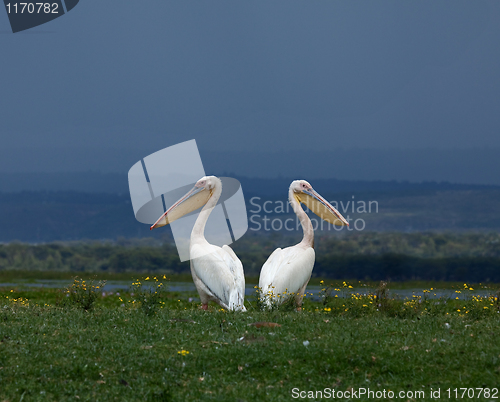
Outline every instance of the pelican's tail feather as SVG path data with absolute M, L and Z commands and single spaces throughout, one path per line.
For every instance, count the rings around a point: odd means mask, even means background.
M 244 305 L 244 297 L 237 291 L 233 291 L 229 296 L 229 301 L 228 306 L 229 304 L 229 310 L 240 311 L 245 312 L 246 310 L 245 306 Z

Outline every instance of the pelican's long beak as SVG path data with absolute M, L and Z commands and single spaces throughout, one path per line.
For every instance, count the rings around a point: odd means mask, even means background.
M 195 187 L 170 207 L 150 228 L 150 230 L 167 225 L 187 214 L 198 209 L 207 203 L 213 192 L 202 187 Z
M 296 196 L 299 202 L 301 202 L 307 206 L 310 210 L 322 219 L 334 225 L 341 226 L 349 226 L 349 224 L 345 218 L 327 201 L 313 189 L 310 191 L 304 191 L 300 193 L 296 193 Z

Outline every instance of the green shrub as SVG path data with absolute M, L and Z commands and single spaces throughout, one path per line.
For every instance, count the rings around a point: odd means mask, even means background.
M 86 311 L 93 309 L 95 301 L 96 301 L 99 295 L 99 290 L 103 288 L 105 284 L 105 281 L 100 281 L 96 284 L 94 279 L 87 282 L 78 277 L 75 277 L 72 285 L 68 286 L 65 291 L 66 296 L 59 304 L 63 306 L 75 306 Z
M 135 297 L 134 303 L 137 301 L 142 311 L 148 316 L 154 315 L 159 309 L 164 307 L 165 303 L 162 299 L 166 292 L 166 286 L 155 276 L 151 280 L 149 276 L 144 279 L 144 284 L 138 278 L 131 286 L 131 292 Z M 164 275 L 163 279 L 167 279 Z

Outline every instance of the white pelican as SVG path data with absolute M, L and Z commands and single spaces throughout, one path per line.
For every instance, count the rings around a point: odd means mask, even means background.
M 336 209 L 314 190 L 306 180 L 296 180 L 291 183 L 289 190 L 289 201 L 303 228 L 303 239 L 299 244 L 283 249 L 277 248 L 270 256 L 263 266 L 260 274 L 259 283 L 261 298 L 268 308 L 283 301 L 293 293 L 298 309 L 300 310 L 305 289 L 310 279 L 315 260 L 314 241 L 314 230 L 310 219 L 299 203 L 304 203 L 309 209 L 321 218 L 329 223 L 341 226 L 350 225 L 347 221 Z
M 227 310 L 238 310 L 245 311 L 244 302 L 245 282 L 242 263 L 229 246 L 225 245 L 222 248 L 208 243 L 204 235 L 205 226 L 210 215 L 222 193 L 222 183 L 220 179 L 214 176 L 205 176 L 198 181 L 193 189 L 175 203 L 152 225 L 151 229 L 164 226 L 205 205 L 197 218 L 190 237 L 190 262 L 192 276 L 201 300 L 203 309 L 207 310 L 209 300 L 214 301 Z

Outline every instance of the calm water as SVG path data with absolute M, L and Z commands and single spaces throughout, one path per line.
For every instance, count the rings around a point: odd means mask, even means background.
M 58 288 L 62 289 L 68 286 L 72 282 L 67 280 L 38 280 L 34 282 L 0 283 L 0 288 L 14 288 L 26 290 L 45 287 L 46 288 Z M 495 293 L 493 290 L 483 289 L 475 289 L 472 291 L 461 291 L 461 293 L 457 293 L 452 289 L 435 289 L 426 294 L 428 298 L 454 298 L 464 299 L 473 295 L 480 296 L 488 296 Z M 168 290 L 177 292 L 196 293 L 196 288 L 192 282 L 168 282 Z M 389 295 L 410 299 L 414 296 L 424 296 L 423 289 L 389 289 Z M 130 281 L 108 281 L 102 290 L 108 293 L 122 290 L 129 290 Z M 352 293 L 367 294 L 375 290 L 364 287 L 360 288 L 349 289 L 349 292 L 345 291 L 333 292 L 340 297 L 345 297 Z M 313 294 L 312 298 L 317 299 L 322 286 L 308 286 L 306 291 Z M 255 284 L 247 284 L 245 292 L 246 296 L 255 294 Z

